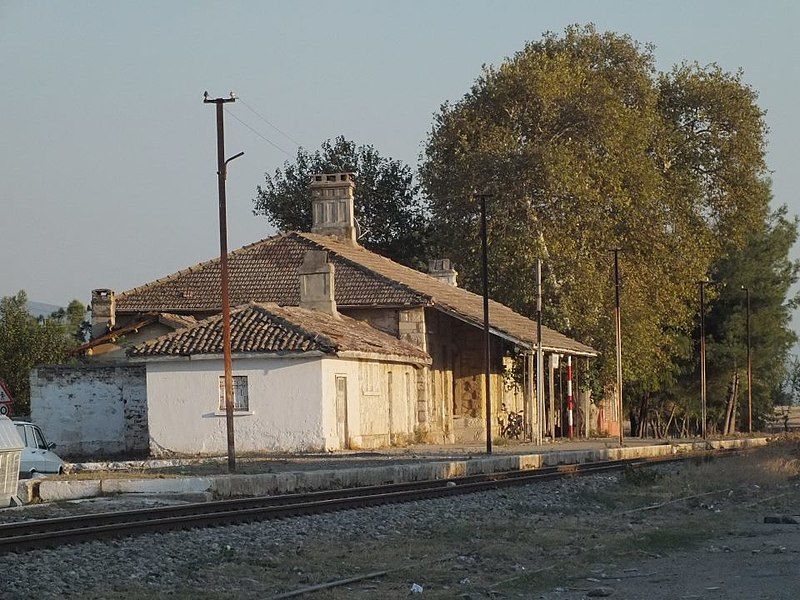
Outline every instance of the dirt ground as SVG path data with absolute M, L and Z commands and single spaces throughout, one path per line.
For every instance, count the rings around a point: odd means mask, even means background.
M 764 524 L 764 516 L 800 514 L 800 443 L 794 438 L 751 453 L 699 463 L 626 472 L 618 485 L 603 485 L 555 495 L 552 503 L 533 509 L 521 502 L 518 514 L 497 513 L 490 507 L 467 522 L 447 523 L 428 532 L 423 544 L 400 533 L 384 543 L 364 547 L 340 543 L 335 550 L 303 549 L 310 562 L 330 560 L 334 551 L 342 558 L 339 573 L 363 573 L 393 564 L 398 569 L 375 581 L 317 593 L 314 598 L 400 597 L 443 598 L 539 598 L 551 600 L 609 596 L 624 599 L 800 599 L 800 524 Z M 422 595 L 410 592 L 415 582 L 423 588 Z

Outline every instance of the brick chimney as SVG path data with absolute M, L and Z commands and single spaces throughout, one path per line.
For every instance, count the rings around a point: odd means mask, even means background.
M 303 262 L 298 271 L 300 283 L 300 308 L 315 310 L 339 317 L 334 295 L 334 265 L 328 262 L 328 252 L 312 250 L 305 254 Z
M 310 184 L 312 196 L 312 233 L 333 236 L 350 243 L 356 244 L 354 209 L 355 173 L 337 173 L 333 174 L 318 174 L 313 176 Z
M 92 339 L 102 336 L 115 326 L 115 294 L 113 290 L 107 289 L 96 289 L 92 291 L 91 306 L 91 337 Z
M 428 266 L 429 274 L 433 277 L 452 286 L 457 287 L 457 278 L 458 272 L 453 268 L 449 259 L 435 259 L 433 260 L 429 260 Z

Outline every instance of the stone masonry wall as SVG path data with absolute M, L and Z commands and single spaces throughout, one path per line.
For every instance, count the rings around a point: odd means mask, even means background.
M 410 342 L 424 351 L 428 352 L 426 333 L 425 311 L 422 307 L 398 311 L 398 333 L 400 339 Z M 427 366 L 416 371 L 417 377 L 417 421 L 421 435 L 427 434 L 430 428 L 429 417 L 429 402 L 430 370 Z
M 34 422 L 41 426 L 49 440 L 57 445 L 56 452 L 63 456 L 102 456 L 116 454 L 145 454 L 150 447 L 147 420 L 147 401 L 145 367 L 141 365 L 81 365 L 77 366 L 40 366 L 31 372 L 31 415 Z

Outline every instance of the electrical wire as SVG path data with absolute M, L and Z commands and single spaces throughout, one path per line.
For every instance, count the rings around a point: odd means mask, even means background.
M 270 121 L 241 98 L 237 98 L 244 106 L 258 117 L 268 125 L 281 134 L 290 141 L 300 148 L 304 145 L 301 143 Z
M 273 141 L 253 127 L 244 121 L 226 107 L 224 109 L 228 115 L 229 115 L 264 141 L 285 154 L 290 158 L 295 158 L 292 154 Z

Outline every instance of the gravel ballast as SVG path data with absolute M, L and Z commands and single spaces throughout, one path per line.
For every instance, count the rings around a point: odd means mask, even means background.
M 553 511 L 563 497 L 615 483 L 617 474 L 555 481 L 461 496 L 264 522 L 148 535 L 116 540 L 93 542 L 3 557 L 2 598 L 30 598 L 32 581 L 38 598 L 103 597 L 130 594 L 132 598 L 152 592 L 160 596 L 198 590 L 211 594 L 219 593 L 231 597 L 267 597 L 294 585 L 301 586 L 311 580 L 305 574 L 303 560 L 290 559 L 307 546 L 358 543 L 369 540 L 378 541 L 397 535 L 425 542 L 431 528 L 465 521 L 489 509 L 497 519 L 507 519 L 523 510 L 540 513 Z M 262 578 L 247 577 L 239 568 L 243 564 L 276 572 L 272 586 Z M 231 577 L 219 576 L 226 571 L 219 566 L 228 563 L 236 573 Z M 391 568 L 398 565 L 374 564 L 375 570 Z M 339 573 L 344 578 L 353 573 Z

